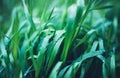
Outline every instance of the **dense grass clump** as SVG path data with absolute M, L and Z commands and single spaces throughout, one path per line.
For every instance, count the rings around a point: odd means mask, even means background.
M 10 2 L 9 0 L 1 0 L 0 3 L 0 31 L 0 78 L 119 78 L 120 68 L 120 11 L 120 4 L 119 0 L 62 0 L 19 0 L 21 1 L 14 0 Z

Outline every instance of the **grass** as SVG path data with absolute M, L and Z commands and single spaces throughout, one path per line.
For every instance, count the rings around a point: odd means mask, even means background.
M 120 47 L 119 43 L 120 43 L 119 37 L 120 33 L 119 12 L 120 14 L 119 5 L 119 1 L 115 0 L 116 1 L 109 0 L 111 1 L 105 0 L 58 0 L 60 1 L 54 0 L 50 1 L 40 0 L 39 1 L 35 0 L 22 0 L 17 3 L 12 5 L 13 9 L 9 20 L 0 19 L 0 24 L 6 27 L 4 29 L 1 25 L 0 27 L 5 30 L 0 30 L 0 78 L 89 78 L 119 78 L 120 64 L 120 53 L 119 47 Z M 2 21 L 5 21 L 6 24 L 2 24 Z M 4 17 L 1 14 L 0 17 Z M 113 3 L 117 3 L 116 5 Z

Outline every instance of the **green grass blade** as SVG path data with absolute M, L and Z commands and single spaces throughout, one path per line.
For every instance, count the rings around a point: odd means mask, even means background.
M 12 32 L 14 34 L 16 34 L 17 33 L 17 35 L 13 36 L 12 43 L 13 43 L 12 46 L 12 54 L 14 58 L 15 62 L 17 62 L 18 55 L 19 41 L 19 33 L 16 32 L 18 31 L 19 27 L 18 13 L 17 11 L 15 15 L 13 22 L 14 21 Z
M 64 30 L 58 30 L 56 31 L 53 39 L 53 41 L 52 40 L 48 47 L 48 45 L 47 58 L 46 59 L 47 59 L 47 63 L 48 63 L 51 56 L 51 54 L 53 52 L 53 49 L 54 49 L 57 42 L 59 41 L 60 38 L 62 38 L 64 35 L 65 32 Z M 48 65 L 48 64 L 47 64 Z
M 74 33 L 75 26 L 74 28 L 74 23 L 76 15 L 75 16 L 77 8 L 76 5 L 73 5 L 69 7 L 68 11 L 67 24 L 65 29 L 66 31 L 65 37 L 64 46 L 62 53 L 61 58 L 62 61 L 66 61 L 67 56 L 69 48 L 70 48 L 72 42 L 72 38 Z
M 105 6 L 96 7 L 89 9 L 92 10 L 99 10 L 110 9 L 114 7 L 111 5 L 107 5 Z
M 67 70 L 69 69 L 70 65 L 67 66 L 61 70 L 60 71 L 58 75 L 58 78 L 63 78 L 64 75 Z
M 95 33 L 96 30 L 93 29 L 91 30 L 79 41 L 75 46 L 75 48 L 76 48 L 83 43 L 88 40 L 88 39 L 91 35 Z
M 72 78 L 73 76 L 72 77 L 73 71 L 73 66 L 71 66 L 67 71 L 64 76 L 63 78 Z
M 57 75 L 59 71 L 60 67 L 62 64 L 62 62 L 58 62 L 54 68 L 53 69 L 49 77 L 50 78 L 58 78 Z
M 103 63 L 102 66 L 102 70 L 103 78 L 108 78 L 107 71 L 105 63 Z
M 24 10 L 26 17 L 30 24 L 30 33 L 32 34 L 36 29 L 34 22 L 32 18 L 32 17 L 29 12 L 26 4 L 25 5 L 25 0 L 22 0 L 23 6 L 24 6 Z
M 57 55 L 61 44 L 64 38 L 65 37 L 63 37 L 59 39 L 56 43 L 54 47 L 50 57 L 49 60 L 47 69 L 49 69 L 53 63 L 55 58 L 56 58 L 56 54 Z
M 94 42 L 92 46 L 90 52 L 86 53 L 80 56 L 79 58 L 76 59 L 75 61 L 73 62 L 74 68 L 73 69 L 74 69 L 74 73 L 76 73 L 81 65 L 82 62 L 84 62 L 86 59 L 91 58 L 100 55 L 105 52 L 103 50 L 96 50 L 98 45 L 98 42 L 97 41 Z M 74 75 L 75 75 L 75 74 Z
M 111 76 L 112 78 L 116 78 L 116 71 L 115 68 L 116 70 L 115 65 L 115 55 L 113 53 L 110 60 L 110 70 Z
M 42 68 L 42 67 L 44 63 L 45 57 L 45 53 L 47 49 L 49 42 L 50 38 L 54 35 L 48 35 L 50 36 L 46 36 L 43 40 L 41 47 L 38 48 L 40 48 L 39 51 L 36 62 L 37 67 L 36 68 L 36 72 L 39 73 Z M 38 78 L 38 77 L 39 76 L 35 77 Z
M 76 38 L 79 33 L 81 27 L 83 23 L 89 12 L 90 6 L 91 8 L 92 1 L 90 1 L 90 2 L 87 6 L 81 17 L 81 19 L 77 28 L 74 35 L 73 39 Z
M 104 50 L 105 50 L 104 47 L 103 40 L 101 39 L 99 39 L 99 49 Z

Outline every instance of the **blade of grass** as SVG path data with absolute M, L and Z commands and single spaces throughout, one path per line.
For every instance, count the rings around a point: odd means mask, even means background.
M 64 46 L 61 56 L 61 60 L 65 62 L 67 57 L 68 52 L 72 42 L 72 35 L 73 37 L 75 26 L 74 28 L 74 23 L 76 15 L 75 16 L 77 8 L 76 5 L 73 5 L 69 7 L 68 12 L 67 24 L 65 29 L 66 31 L 65 37 Z
M 49 43 L 50 38 L 54 35 L 52 34 L 53 35 L 46 36 L 43 41 L 42 44 L 42 45 L 39 50 L 38 57 L 36 63 L 37 61 L 36 66 L 37 64 L 36 69 L 36 73 L 35 78 L 38 78 L 39 77 L 39 73 L 44 63 L 45 57 L 45 53 L 47 49 L 47 47 Z M 41 62 L 41 63 L 40 64 L 40 62 Z
M 57 30 L 55 33 L 55 35 L 52 42 L 49 44 L 47 54 L 47 64 L 51 56 L 51 52 L 52 52 L 55 45 L 58 40 L 62 37 L 63 37 L 63 36 L 65 32 L 64 30 Z
M 89 10 L 93 1 L 89 0 L 90 2 L 87 6 L 85 10 L 82 15 L 80 22 L 77 28 L 76 29 L 75 33 L 74 34 L 73 40 L 76 38 L 79 33 L 81 27 L 83 23 L 89 12 Z
M 56 56 L 58 53 L 58 51 L 62 42 L 64 38 L 65 37 L 63 37 L 59 39 L 56 43 L 51 54 L 51 58 L 50 56 L 47 69 L 48 71 L 49 69 L 53 63 L 55 58 L 56 58 Z
M 89 10 L 98 10 L 109 9 L 113 8 L 113 5 L 107 5 L 105 6 L 101 6 L 92 8 Z
M 76 44 L 74 49 L 76 49 L 76 48 L 87 40 L 88 40 L 89 37 L 97 31 L 93 29 L 89 31 L 80 41 Z
M 74 76 L 80 67 L 82 63 L 83 62 L 87 59 L 90 58 L 100 55 L 105 51 L 101 50 L 93 51 L 97 49 L 98 43 L 96 40 L 93 44 L 91 49 L 90 52 L 86 53 L 82 55 L 78 58 L 75 60 L 74 61 L 72 65 L 73 65 L 73 69 L 74 73 L 73 76 Z
M 116 78 L 116 74 L 115 65 L 115 54 L 112 54 L 111 58 L 110 59 L 110 68 L 111 76 L 112 78 Z
M 103 78 L 108 78 L 107 69 L 106 65 L 107 67 L 106 62 L 106 61 L 104 57 L 101 55 L 96 56 L 103 62 L 102 67 L 102 72 Z
M 73 66 L 70 66 L 70 67 L 66 73 L 65 74 L 63 78 L 72 78 L 73 77 L 72 73 L 73 75 Z
M 81 71 L 80 78 L 84 78 L 85 74 L 85 66 L 82 66 Z
M 36 28 L 31 15 L 30 16 L 26 3 L 25 5 L 25 0 L 22 0 L 23 6 L 24 6 L 24 10 L 26 17 L 29 22 L 31 27 L 30 28 L 30 32 L 32 35 L 32 31 L 33 33 L 36 29 Z
M 13 42 L 12 47 L 12 54 L 14 58 L 15 62 L 17 62 L 18 54 L 19 40 L 19 33 L 16 32 L 18 31 L 19 23 L 18 16 L 18 12 L 16 10 L 16 13 L 13 21 L 14 21 L 12 32 L 14 35 L 16 33 L 18 34 L 14 36 L 12 40 L 12 44 Z
M 52 71 L 49 77 L 50 78 L 58 78 L 57 75 L 59 71 L 60 67 L 62 64 L 62 62 L 58 62 Z
M 102 66 L 102 70 L 103 78 L 108 78 L 107 71 L 105 63 L 103 63 Z
M 66 71 L 69 69 L 70 65 L 67 66 L 61 70 L 60 71 L 58 75 L 58 78 L 63 78 Z

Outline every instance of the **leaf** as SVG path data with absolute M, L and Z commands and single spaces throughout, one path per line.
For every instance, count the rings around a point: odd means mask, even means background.
M 75 48 L 76 48 L 87 40 L 88 40 L 89 37 L 97 31 L 93 29 L 91 30 L 81 39 L 80 40 L 75 46 Z
M 63 37 L 63 36 L 65 32 L 65 30 L 57 30 L 54 38 L 54 42 L 56 42 L 59 38 Z
M 90 52 L 84 54 L 80 56 L 80 57 L 73 61 L 73 64 L 72 62 L 74 72 L 73 76 L 74 76 L 76 72 L 77 72 L 80 67 L 82 63 L 83 62 L 87 59 L 90 58 L 100 55 L 105 51 L 103 50 L 97 50 L 96 52 L 97 45 L 98 47 L 98 42 L 96 40 L 93 44 L 91 49 Z
M 78 26 L 83 13 L 83 7 L 81 5 L 77 5 L 77 11 L 76 9 L 77 13 L 76 11 L 75 22 L 75 26 L 77 27 Z
M 54 47 L 50 57 L 48 62 L 48 66 L 47 69 L 49 69 L 53 63 L 56 57 L 56 55 L 57 55 L 61 44 L 64 38 L 65 37 L 63 37 L 59 39 L 56 43 Z
M 113 53 L 110 59 L 110 70 L 111 76 L 112 78 L 116 78 L 116 74 L 115 63 L 115 55 Z
M 47 64 L 51 56 L 51 54 L 53 51 L 53 49 L 60 38 L 62 38 L 65 32 L 64 30 L 57 30 L 55 33 L 53 40 L 53 42 L 52 40 L 48 47 L 47 56 L 46 60 L 47 58 Z
M 102 70 L 103 78 L 108 78 L 108 76 L 106 66 L 104 62 L 102 65 Z
M 62 70 L 61 69 L 58 75 L 58 78 L 63 78 L 64 75 L 67 70 L 69 69 L 70 65 L 67 65 L 69 66 L 65 66 Z
M 53 35 L 48 35 L 50 36 L 47 36 L 43 39 L 41 47 L 38 48 L 40 48 L 39 51 L 38 55 L 36 56 L 38 56 L 37 59 L 37 68 L 36 69 L 40 71 L 40 68 L 41 70 L 43 63 L 44 65 L 45 53 L 46 52 L 49 42 L 49 41 L 52 36 Z
M 12 43 L 12 47 L 11 45 L 12 49 L 12 54 L 15 61 L 16 63 L 17 61 L 18 55 L 19 41 L 19 32 L 17 32 L 19 28 L 19 24 L 18 13 L 16 9 L 16 12 L 14 13 L 16 13 L 14 17 L 14 18 L 13 22 L 14 20 L 12 31 L 13 34 L 17 34 L 13 36 Z
M 24 10 L 26 17 L 30 24 L 30 36 L 36 29 L 35 25 L 32 18 L 32 17 L 29 12 L 28 9 L 27 5 L 25 4 L 25 0 L 22 0 L 23 6 L 24 6 Z
M 73 71 L 73 67 L 71 65 L 70 67 L 65 74 L 63 78 L 72 78 L 73 76 L 72 77 Z
M 94 41 L 93 45 L 90 51 L 93 52 L 91 51 L 96 51 L 98 45 L 98 41 Z
M 75 31 L 75 27 L 74 26 L 76 14 L 77 8 L 78 7 L 74 4 L 75 5 L 70 6 L 68 10 L 67 24 L 65 30 L 66 30 L 64 43 L 64 47 L 61 55 L 61 59 L 62 61 L 66 61 L 67 55 L 70 47 L 72 43 L 72 41 L 73 35 Z
M 52 71 L 49 77 L 50 78 L 57 78 L 57 75 L 59 71 L 60 67 L 62 64 L 62 62 L 58 62 Z
M 7 61 L 8 63 L 8 58 L 7 49 L 6 51 L 5 46 L 3 42 L 3 39 L 1 39 L 0 42 L 0 62 L 1 60 L 3 63 L 0 65 L 6 67 L 6 65 L 7 63 L 8 65 Z M 4 59 L 3 60 L 6 60 L 4 61 L 2 61 L 2 58 L 3 56 Z M 6 63 L 6 64 L 5 64 L 5 63 Z
M 97 57 L 103 62 L 102 66 L 102 70 L 103 78 L 108 78 L 107 65 L 109 68 L 109 64 L 108 66 L 107 63 L 105 59 L 102 55 L 98 55 Z
M 84 65 L 83 67 L 82 65 L 81 70 L 80 78 L 84 78 L 86 70 Z
M 73 38 L 73 42 L 74 40 L 78 35 L 81 27 L 83 23 L 89 12 L 90 6 L 91 8 L 92 1 L 89 2 L 89 3 L 83 12 L 83 13 L 80 14 L 83 15 L 79 17 L 81 18 L 79 23 L 78 26 L 79 27 L 76 27 Z M 81 8 L 83 7 L 82 5 Z M 80 11 L 81 11 L 81 10 L 80 9 Z
M 101 6 L 95 7 L 89 10 L 100 10 L 109 9 L 113 8 L 113 5 L 107 5 L 105 6 Z
M 99 49 L 104 50 L 105 50 L 104 47 L 103 40 L 101 39 L 99 39 Z
M 29 70 L 33 67 L 31 66 L 25 71 L 24 76 L 28 76 L 26 75 L 31 71 Z

